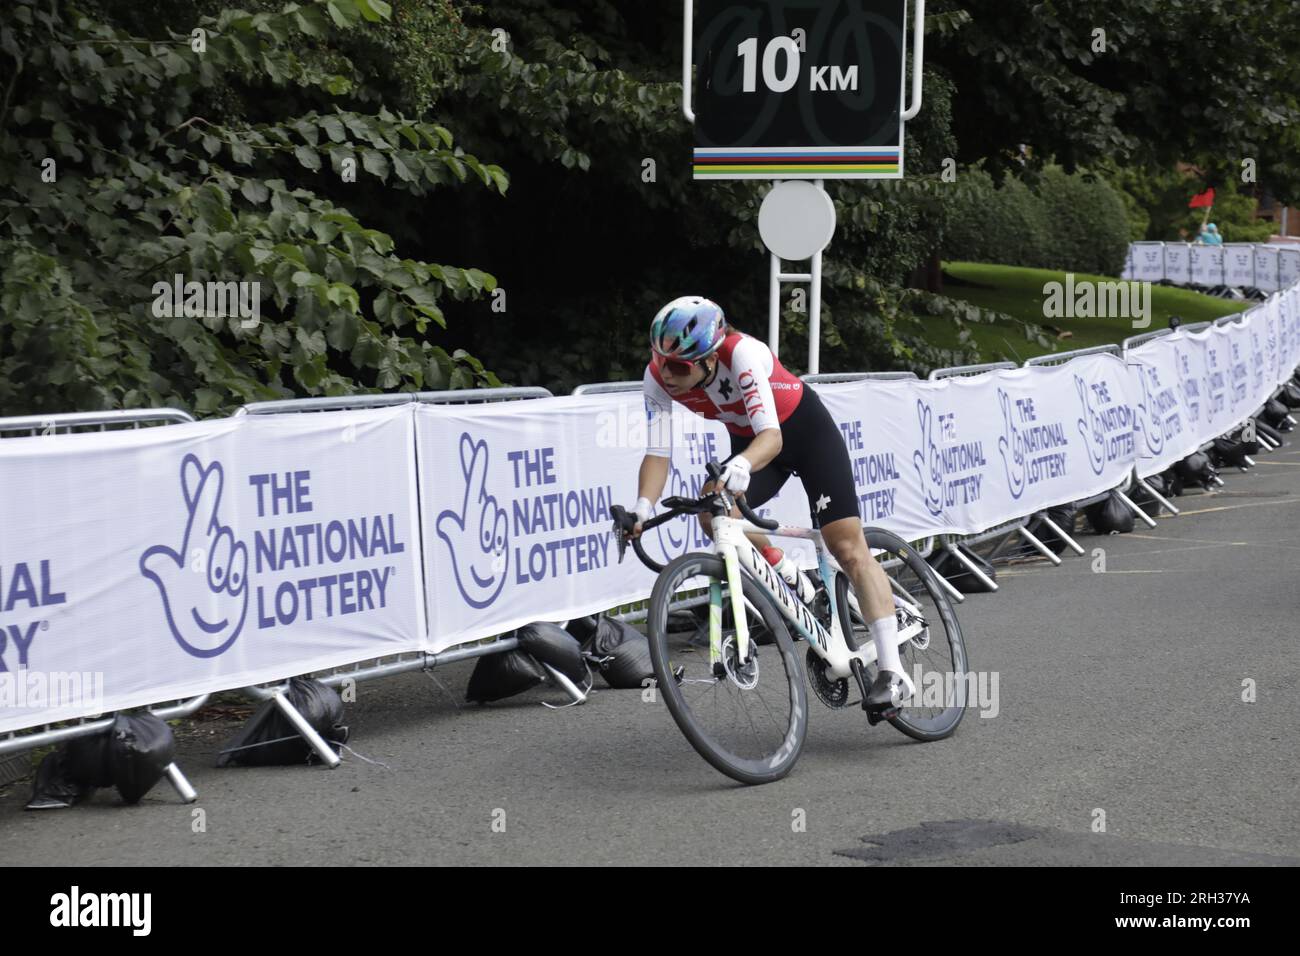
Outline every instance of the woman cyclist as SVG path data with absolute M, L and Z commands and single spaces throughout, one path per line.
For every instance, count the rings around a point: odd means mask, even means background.
M 756 509 L 772 498 L 793 473 L 802 481 L 812 515 L 831 553 L 850 579 L 877 649 L 878 671 L 867 698 L 867 714 L 871 723 L 897 715 L 898 706 L 915 692 L 899 658 L 894 601 L 888 579 L 869 551 L 858 511 L 856 489 L 848 453 L 836 423 L 814 391 L 786 370 L 763 342 L 730 328 L 720 307 L 708 299 L 689 295 L 670 302 L 654 318 L 650 332 L 651 357 L 642 382 L 648 421 L 647 450 L 639 471 L 636 534 L 640 534 L 667 482 L 672 445 L 671 420 L 674 400 L 707 419 L 722 421 L 730 434 L 731 455 L 724 463 L 720 481 L 731 494 L 745 493 L 747 504 Z M 770 546 L 766 536 L 754 533 L 748 536 L 760 550 Z M 700 515 L 704 531 L 711 536 L 711 515 Z M 715 487 L 712 481 L 703 488 L 706 493 Z

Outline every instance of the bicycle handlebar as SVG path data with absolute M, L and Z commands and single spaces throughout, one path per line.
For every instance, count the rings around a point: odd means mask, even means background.
M 780 522 L 759 516 L 741 496 L 734 496 L 720 488 L 696 498 L 675 496 L 663 499 L 661 503 L 669 510 L 642 523 L 642 533 L 665 523 L 682 514 L 712 512 L 729 513 L 728 500 L 734 502 L 745 519 L 765 530 L 775 530 Z M 611 507 L 618 550 L 619 564 L 623 560 L 629 539 L 638 558 L 651 570 L 658 574 L 665 568 L 646 553 L 639 537 L 627 538 L 637 523 L 636 515 L 618 505 Z M 706 464 L 706 472 L 715 483 L 721 477 L 722 467 L 712 460 Z
M 744 517 L 755 525 L 765 530 L 772 531 L 778 528 L 780 523 L 775 520 L 763 518 L 753 511 L 745 500 L 743 493 L 739 496 L 732 497 Z M 706 473 L 715 481 L 721 480 L 722 468 L 716 461 L 711 461 L 706 464 Z

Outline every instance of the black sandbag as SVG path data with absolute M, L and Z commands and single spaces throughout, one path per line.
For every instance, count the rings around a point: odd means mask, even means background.
M 959 591 L 966 594 L 981 593 L 989 593 L 991 590 L 945 548 L 929 560 L 932 568 Z M 992 565 L 963 544 L 956 544 L 957 549 L 985 575 L 991 580 L 996 581 L 996 572 Z
M 554 623 L 537 622 L 520 628 L 517 632 L 520 648 L 540 662 L 554 667 L 580 688 L 590 686 L 591 676 L 582 654 L 580 643 L 575 637 Z
M 599 617 L 595 615 L 589 615 L 571 619 L 564 629 L 581 644 L 589 640 L 595 632 L 598 624 Z
M 1116 492 L 1112 491 L 1105 499 L 1088 506 L 1086 513 L 1089 523 L 1095 532 L 1102 534 L 1118 534 L 1131 532 L 1134 528 L 1135 517 L 1133 512 Z
M 66 756 L 66 767 L 71 779 L 86 788 L 111 787 L 114 783 L 111 746 L 112 728 L 93 735 L 75 738 L 63 746 Z
M 1258 421 L 1278 430 L 1289 430 L 1294 426 L 1287 420 L 1291 412 L 1286 405 L 1276 399 L 1270 399 L 1264 405 L 1260 412 Z
M 583 649 L 593 658 L 602 677 L 611 688 L 621 689 L 642 687 L 645 680 L 655 677 L 646 636 L 627 623 L 601 616 L 596 632 Z
M 167 767 L 174 760 L 175 742 L 172 728 L 151 712 L 137 715 L 120 714 L 115 717 L 110 733 L 110 750 L 114 785 L 126 804 L 137 804 L 163 776 Z
M 1206 454 L 1198 451 L 1175 463 L 1173 467 L 1185 486 L 1196 486 L 1208 489 L 1213 484 L 1213 480 L 1217 475 L 1217 471 Z
M 1289 409 L 1296 409 L 1300 408 L 1300 386 L 1293 381 L 1284 384 L 1277 397 L 1277 399 Z
M 93 788 L 78 781 L 69 766 L 67 748 L 60 748 L 44 757 L 39 765 L 33 786 L 32 795 L 25 808 L 31 810 L 63 808 L 70 807 L 92 792 Z
M 1247 468 L 1245 460 L 1248 454 L 1245 442 L 1219 437 L 1214 439 L 1209 453 L 1211 460 L 1217 468 L 1230 467 Z
M 305 740 L 281 712 L 273 700 L 266 700 L 217 757 L 217 766 L 263 766 L 311 763 L 318 759 Z M 302 715 L 309 725 L 329 743 L 342 744 L 348 739 L 348 728 L 342 724 L 343 704 L 335 689 L 314 680 L 295 676 L 290 680 L 285 695 L 289 703 Z
M 1178 470 L 1172 466 L 1160 475 L 1164 480 L 1167 491 L 1167 496 L 1182 496 L 1184 489 L 1184 480 Z
M 1148 484 L 1158 495 L 1166 498 L 1173 494 L 1170 485 L 1170 477 L 1167 472 L 1149 476 L 1134 485 L 1129 497 L 1146 514 L 1153 517 L 1157 515 L 1163 507 L 1158 499 L 1147 488 Z
M 480 658 L 471 676 L 466 693 L 466 700 L 471 702 L 486 703 L 511 697 L 524 692 L 543 682 L 546 675 L 540 664 L 525 652 L 516 649 L 502 653 L 495 653 Z

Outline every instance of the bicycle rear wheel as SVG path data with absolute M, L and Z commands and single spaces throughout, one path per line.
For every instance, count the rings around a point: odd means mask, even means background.
M 920 741 L 940 740 L 954 733 L 964 714 L 968 701 L 968 664 L 960 625 L 950 600 L 934 572 L 918 552 L 900 537 L 882 529 L 866 528 L 865 532 L 869 546 L 890 579 L 901 628 L 919 618 L 927 625 L 920 635 L 898 647 L 902 664 L 915 685 L 916 693 L 889 722 L 903 733 Z M 859 647 L 872 643 L 867 623 L 852 610 L 847 599 L 849 583 L 845 574 L 836 575 L 836 604 L 843 628 L 852 630 Z M 869 680 L 874 678 L 877 668 L 874 664 L 867 668 Z
M 804 676 L 784 619 L 770 597 L 747 575 L 742 576 L 742 590 L 746 603 L 746 624 L 752 634 L 763 624 L 775 640 L 770 644 L 752 645 L 750 661 L 737 660 L 734 620 L 722 629 L 723 673 L 713 672 L 705 629 L 704 640 L 689 641 L 681 632 L 670 634 L 666 625 L 671 602 L 687 583 L 716 585 L 724 608 L 730 607 L 731 593 L 723 560 L 711 554 L 695 553 L 674 558 L 659 575 L 650 598 L 647 632 L 658 688 L 676 723 L 696 751 L 721 773 L 748 785 L 774 782 L 789 773 L 800 755 L 806 737 L 808 712 Z

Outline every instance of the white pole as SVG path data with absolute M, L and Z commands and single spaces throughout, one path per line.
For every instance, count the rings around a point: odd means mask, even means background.
M 683 53 L 682 84 L 682 110 L 684 116 L 690 124 L 695 124 L 695 114 L 691 105 L 692 93 L 693 69 L 693 0 L 684 0 Z
M 768 341 L 769 347 L 774 356 L 779 356 L 779 331 L 781 258 L 773 251 L 770 255 L 770 279 Z
M 811 276 L 809 336 L 809 347 L 808 374 L 819 374 L 820 339 L 821 282 L 822 278 L 822 252 L 818 251 L 812 259 Z
M 822 252 L 818 251 L 813 257 L 811 264 L 809 334 L 809 353 L 807 374 L 818 374 L 820 361 L 820 324 L 822 265 Z M 818 189 L 824 191 L 824 181 L 819 179 L 814 182 Z

